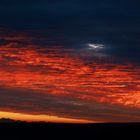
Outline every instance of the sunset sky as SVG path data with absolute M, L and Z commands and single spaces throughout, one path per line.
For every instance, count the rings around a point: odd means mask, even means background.
M 0 3 L 0 87 L 0 118 L 8 118 L 16 120 L 31 121 L 35 121 L 81 123 L 123 122 L 140 122 L 140 36 L 140 3 L 136 0 L 120 0 L 116 1 L 110 0 L 55 0 L 51 2 L 47 0 L 31 0 L 27 2 L 20 0 L 6 0 Z

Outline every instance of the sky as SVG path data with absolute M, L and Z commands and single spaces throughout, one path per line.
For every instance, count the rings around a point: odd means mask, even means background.
M 51 1 L 45 0 L 32 0 L 28 1 L 18 0 L 6 0 L 0 2 L 0 86 L 0 118 L 9 118 L 17 120 L 36 121 L 67 122 L 83 123 L 108 122 L 140 122 L 140 57 L 140 25 L 140 2 L 137 0 L 63 0 L 55 0 Z

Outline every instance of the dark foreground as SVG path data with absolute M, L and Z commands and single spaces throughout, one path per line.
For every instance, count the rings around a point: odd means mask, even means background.
M 67 139 L 80 139 L 82 138 L 87 140 L 90 139 L 103 137 L 104 138 L 115 138 L 119 139 L 123 137 L 130 137 L 134 139 L 135 138 L 139 136 L 140 130 L 140 123 L 124 123 L 126 124 L 120 123 L 116 123 L 92 124 L 70 124 L 50 123 L 31 123 L 17 122 L 15 123 L 9 122 L 7 123 L 0 123 L 0 135 L 6 138 L 6 137 L 10 137 L 11 138 L 15 137 L 19 139 L 21 138 L 28 139 L 29 137 L 33 138 L 42 139 L 49 139 L 47 138 L 54 139 L 62 139 L 60 138 Z

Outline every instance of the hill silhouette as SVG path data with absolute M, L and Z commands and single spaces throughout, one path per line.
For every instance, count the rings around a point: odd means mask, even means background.
M 24 121 L 17 120 L 17 121 L 12 119 L 6 118 L 1 118 L 0 121 L 0 123 L 27 123 Z
M 78 139 L 82 138 L 89 139 L 93 139 L 96 137 L 100 138 L 101 137 L 110 137 L 119 139 L 121 135 L 132 137 L 133 139 L 137 136 L 139 135 L 140 125 L 140 123 L 107 123 L 87 124 L 74 124 L 58 123 L 38 122 L 31 122 L 17 121 L 7 118 L 1 118 L 0 121 L 0 133 L 3 134 L 5 133 L 9 135 L 4 135 L 4 137 L 11 136 L 22 137 L 30 135 L 33 137 L 41 139 L 41 137 L 46 139 L 49 137 L 52 139 L 58 137 L 60 137 L 66 139 Z

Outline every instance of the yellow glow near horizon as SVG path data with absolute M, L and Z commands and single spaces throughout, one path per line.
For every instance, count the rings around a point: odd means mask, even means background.
M 65 118 L 56 116 L 42 115 L 36 115 L 26 114 L 20 113 L 8 112 L 0 111 L 0 118 L 7 118 L 15 120 L 18 120 L 30 122 L 38 122 L 42 121 L 45 122 L 49 122 L 58 123 L 56 122 L 61 123 L 94 123 L 96 122 L 92 121 L 80 119 Z

